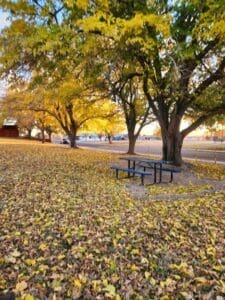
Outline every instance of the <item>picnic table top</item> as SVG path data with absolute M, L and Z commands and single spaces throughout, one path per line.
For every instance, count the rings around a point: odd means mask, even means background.
M 171 164 L 173 163 L 169 161 L 161 160 L 151 159 L 138 157 L 132 156 L 126 156 L 124 157 L 120 157 L 121 160 L 125 160 L 129 161 L 140 162 L 152 163 L 159 164 Z

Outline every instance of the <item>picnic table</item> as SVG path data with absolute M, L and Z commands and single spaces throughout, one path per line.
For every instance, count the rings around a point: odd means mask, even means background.
M 172 165 L 172 162 L 161 160 L 150 159 L 139 157 L 132 156 L 128 156 L 126 157 L 120 157 L 121 160 L 123 160 L 127 161 L 127 167 L 119 166 L 111 166 L 113 167 L 111 168 L 116 170 L 116 176 L 118 179 L 118 172 L 121 171 L 127 172 L 129 178 L 131 175 L 140 175 L 141 177 L 142 184 L 144 184 L 144 177 L 152 174 L 153 171 L 153 179 L 154 183 L 161 183 L 162 181 L 162 176 L 163 172 L 170 172 L 170 182 L 174 181 L 173 180 L 173 174 L 182 171 L 178 168 Z M 151 171 L 146 171 L 146 170 L 150 170 Z M 157 182 L 157 178 L 158 176 L 158 180 Z

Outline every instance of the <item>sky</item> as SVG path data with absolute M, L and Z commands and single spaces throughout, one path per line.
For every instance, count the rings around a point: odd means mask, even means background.
M 6 26 L 10 23 L 9 22 L 7 19 L 8 15 L 4 12 L 3 13 L 1 9 L 0 11 L 0 31 Z M 4 81 L 0 81 L 0 96 L 4 95 L 5 88 L 5 84 L 6 85 Z
M 0 30 L 2 30 L 2 28 L 3 28 L 9 24 L 9 21 L 7 19 L 8 16 L 7 13 L 3 12 L 0 8 Z

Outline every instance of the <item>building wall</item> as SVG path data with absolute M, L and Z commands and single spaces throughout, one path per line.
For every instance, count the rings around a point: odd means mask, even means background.
M 19 137 L 19 131 L 17 127 L 18 126 L 2 126 L 4 127 L 0 128 L 0 137 Z

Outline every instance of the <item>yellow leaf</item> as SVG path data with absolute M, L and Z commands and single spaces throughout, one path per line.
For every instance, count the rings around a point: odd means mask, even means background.
M 28 266 L 34 266 L 36 264 L 36 260 L 34 259 L 26 259 L 25 262 Z
M 217 271 L 218 272 L 224 272 L 225 268 L 224 266 L 219 265 L 215 265 L 214 267 L 213 265 L 213 270 Z
M 2 290 L 6 288 L 7 283 L 5 279 L 0 275 L 0 290 Z
M 106 295 L 110 297 L 115 296 L 116 292 L 116 289 L 114 285 L 108 284 L 110 285 L 107 285 L 103 290 L 106 292 L 108 293 Z
M 150 277 L 151 273 L 146 271 L 144 274 L 145 274 L 145 278 L 148 279 Z
M 14 251 L 10 253 L 11 256 L 16 257 L 16 258 L 21 256 L 21 254 L 16 248 Z
M 216 253 L 216 249 L 212 247 L 209 247 L 209 249 L 208 247 L 206 251 L 209 256 L 215 257 Z
M 28 285 L 27 285 L 26 281 L 20 281 L 22 282 L 18 282 L 16 285 L 16 290 L 17 292 L 21 292 L 25 290 L 26 289 Z
M 165 295 L 161 297 L 160 296 L 160 300 L 169 300 L 170 299 L 169 296 Z
M 54 291 L 59 292 L 62 290 L 61 282 L 56 280 L 54 280 L 52 284 L 52 286 L 54 290 Z
M 35 300 L 35 299 L 32 295 L 28 294 L 23 295 L 23 298 L 21 299 L 26 300 Z
M 26 238 L 23 243 L 25 246 L 29 244 L 29 242 Z
M 187 299 L 188 295 L 188 293 L 186 292 L 181 292 L 180 294 L 183 298 Z
M 155 286 L 156 285 L 156 281 L 152 276 L 149 281 L 152 286 Z
M 92 288 L 94 292 L 98 292 L 100 289 L 99 285 L 100 281 L 98 280 L 93 280 L 92 283 Z
M 6 256 L 5 259 L 5 261 L 11 263 L 15 264 L 16 262 L 16 258 L 12 256 Z
M 207 279 L 204 277 L 196 277 L 195 280 L 197 283 L 202 284 L 206 284 L 207 283 Z
M 139 268 L 134 264 L 132 264 L 130 268 L 132 272 L 133 271 L 137 271 Z
M 39 247 L 40 250 L 44 251 L 48 249 L 48 245 L 44 243 L 41 243 Z
M 81 289 L 82 288 L 82 284 L 80 280 L 78 279 L 74 279 L 73 283 L 74 285 L 77 289 Z
M 131 254 L 135 255 L 139 255 L 140 253 L 139 249 L 133 249 L 131 252 Z
M 57 259 L 60 260 L 64 259 L 65 257 L 65 255 L 63 254 L 59 255 L 58 255 Z
M 3 264 L 5 261 L 4 257 L 0 257 L 0 264 Z
M 46 265 L 41 264 L 38 268 L 39 271 L 42 272 L 46 271 L 48 268 L 48 266 Z

